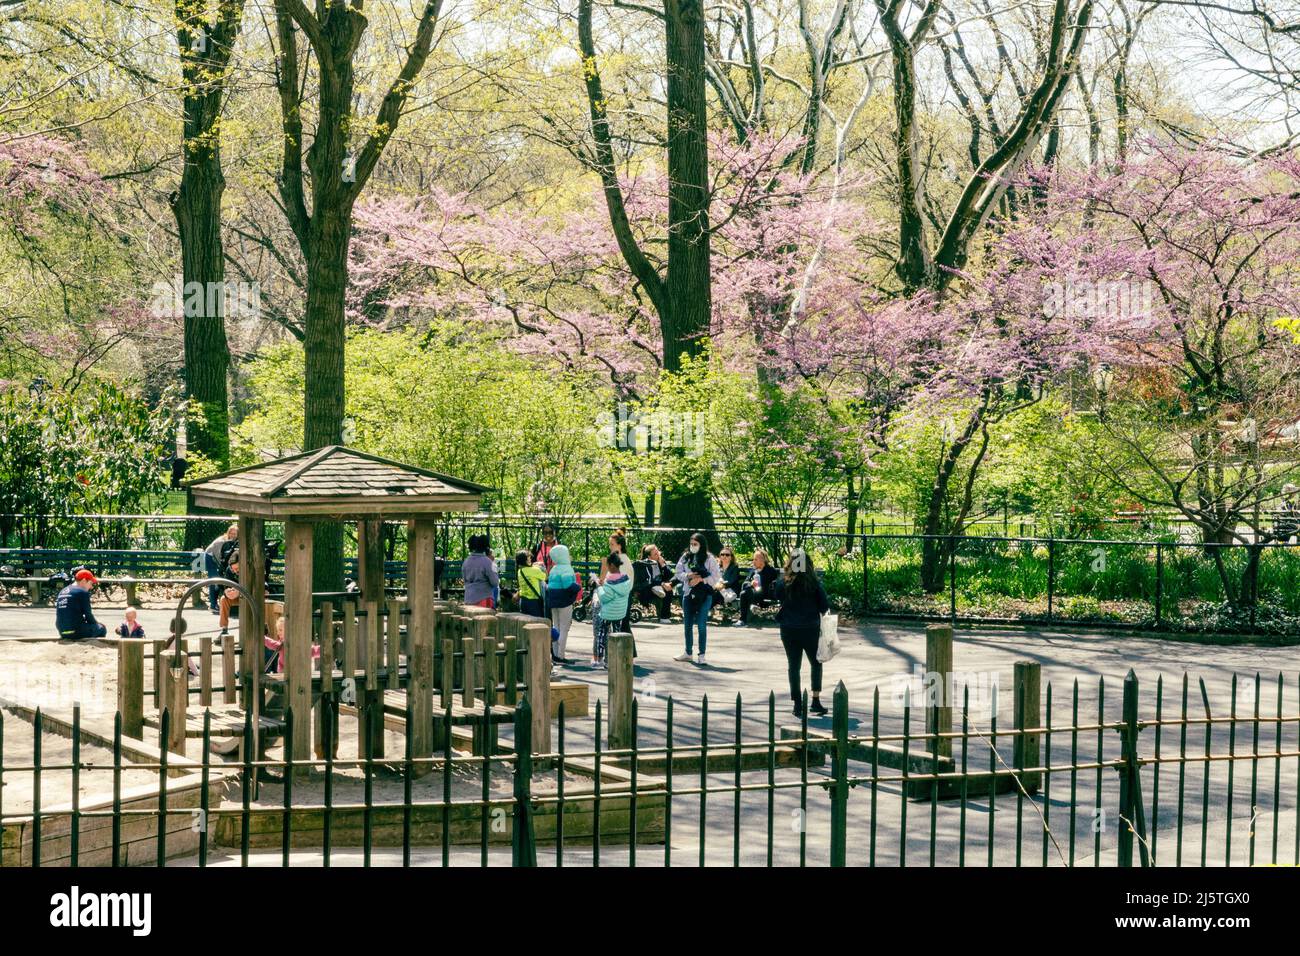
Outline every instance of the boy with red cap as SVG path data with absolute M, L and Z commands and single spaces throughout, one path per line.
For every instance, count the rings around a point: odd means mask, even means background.
M 75 574 L 74 581 L 60 592 L 55 600 L 56 624 L 60 638 L 71 639 L 96 638 L 104 637 L 107 632 L 106 626 L 100 623 L 94 618 L 91 607 L 90 592 L 99 582 L 91 571 L 83 568 Z

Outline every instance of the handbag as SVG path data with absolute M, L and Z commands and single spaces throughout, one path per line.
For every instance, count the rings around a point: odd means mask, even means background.
M 820 637 L 816 656 L 818 661 L 824 663 L 834 658 L 841 651 L 841 646 L 838 636 L 838 614 L 828 613 L 821 616 L 820 623 Z

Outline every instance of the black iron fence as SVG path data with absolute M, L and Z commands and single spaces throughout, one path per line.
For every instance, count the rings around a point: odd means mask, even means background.
M 1287 544 L 1202 544 L 1179 540 L 1120 540 L 982 536 L 933 537 L 899 534 L 845 534 L 748 527 L 719 527 L 716 534 L 737 553 L 743 569 L 756 549 L 764 548 L 778 560 L 800 546 L 811 555 L 834 602 L 843 610 L 866 616 L 946 620 L 975 623 L 1068 624 L 1162 631 L 1267 635 L 1285 641 L 1300 635 L 1300 548 Z M 437 548 L 445 582 L 454 584 L 471 535 L 487 533 L 503 574 L 511 576 L 515 551 L 534 549 L 540 537 L 538 522 L 496 522 L 476 515 L 443 522 Z M 616 526 L 589 523 L 559 526 L 559 536 L 583 571 L 598 566 Z M 116 572 L 144 580 L 150 576 L 140 557 L 193 559 L 184 551 L 86 550 L 77 558 L 111 576 Z M 37 572 L 41 553 L 67 565 L 68 550 L 0 550 L 0 581 L 22 590 L 22 578 Z M 627 528 L 628 550 L 637 557 L 645 544 L 657 544 L 670 562 L 675 560 L 687 537 L 683 529 Z M 390 586 L 401 587 L 405 577 L 406 527 L 397 522 L 385 526 L 386 575 Z M 223 529 L 228 518 L 160 519 L 179 536 L 186 520 L 203 520 Z M 268 537 L 276 539 L 281 529 L 268 523 Z M 142 527 L 154 527 L 154 519 L 139 518 Z
M 1009 727 L 995 688 L 972 679 L 925 698 L 927 687 L 878 688 L 854 705 L 843 683 L 835 689 L 829 718 L 784 718 L 773 694 L 757 704 L 634 697 L 622 743 L 597 702 L 594 719 L 567 720 L 561 707 L 553 752 L 533 753 L 526 698 L 496 740 L 477 755 L 454 750 L 450 736 L 432 758 L 340 754 L 328 700 L 315 755 L 293 753 L 292 709 L 280 745 L 258 752 L 246 717 L 240 754 L 216 757 L 213 713 L 205 711 L 199 758 L 185 759 L 123 735 L 120 713 L 109 724 L 16 707 L 25 720 L 0 713 L 0 858 L 5 866 L 154 864 L 408 865 L 574 865 L 1185 866 L 1300 863 L 1300 709 L 1284 677 L 1231 683 L 1229 700 L 1213 705 L 1204 680 L 1158 681 L 1143 694 L 1131 671 L 1117 695 L 1103 680 L 1082 697 L 1078 680 L 1063 693 L 1017 679 Z M 71 740 L 51 756 L 51 730 Z M 167 740 L 169 714 L 162 713 L 159 740 Z M 402 735 L 412 740 L 409 714 Z

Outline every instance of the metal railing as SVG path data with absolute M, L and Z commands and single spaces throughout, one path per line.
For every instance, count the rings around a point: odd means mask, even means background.
M 716 533 L 739 554 L 743 567 L 758 546 L 781 555 L 800 545 L 810 553 L 832 598 L 841 609 L 871 617 L 1003 624 L 1078 624 L 1092 627 L 1219 634 L 1262 634 L 1286 640 L 1300 633 L 1300 548 L 1286 544 L 1206 544 L 1175 540 L 1127 540 L 879 534 L 802 533 L 723 527 Z M 515 551 L 533 549 L 539 538 L 538 524 L 498 522 L 475 515 L 444 522 L 439 529 L 437 551 L 445 585 L 454 582 L 472 534 L 487 533 L 503 574 L 509 576 Z M 587 525 L 559 528 L 559 538 L 584 570 L 596 566 L 604 555 L 614 526 Z M 686 537 L 678 528 L 628 528 L 628 550 L 636 557 L 644 544 L 656 543 L 673 562 Z M 406 528 L 394 522 L 385 529 L 386 577 L 390 586 L 400 587 L 405 580 Z M 110 572 L 113 552 L 103 551 L 100 570 Z
M 527 698 L 483 754 L 453 750 L 450 737 L 431 758 L 338 756 L 338 701 L 325 698 L 317 756 L 293 753 L 292 709 L 279 755 L 254 753 L 252 725 L 245 719 L 242 754 L 228 762 L 212 757 L 211 713 L 204 713 L 201 759 L 188 761 L 160 750 L 155 759 L 127 759 L 145 744 L 122 737 L 120 713 L 113 722 L 108 764 L 81 757 L 86 725 L 78 709 L 62 727 L 74 741 L 70 760 L 42 759 L 46 714 L 34 710 L 28 724 L 0 714 L 0 782 L 20 785 L 0 798 L 0 863 L 20 866 L 152 863 L 175 861 L 344 865 L 394 861 L 409 865 L 655 865 L 1194 866 L 1300 862 L 1300 714 L 1283 678 L 1232 684 L 1229 705 L 1213 711 L 1205 682 L 1184 678 L 1170 690 L 1161 678 L 1144 701 L 1132 671 L 1115 698 L 1102 680 L 1083 698 L 1077 680 L 1063 696 L 1048 683 L 1041 711 L 1036 690 L 1017 683 L 1013 726 L 999 725 L 997 701 L 976 701 L 970 683 L 937 706 L 951 709 L 952 731 L 931 703 L 892 708 L 878 686 L 855 711 L 843 682 L 834 691 L 829 722 L 805 716 L 781 726 L 774 693 L 755 706 L 649 698 L 633 699 L 627 745 L 610 747 L 599 701 L 592 720 L 567 720 L 561 707 L 554 752 L 532 754 Z M 111 795 L 94 804 L 81 792 L 89 773 L 111 780 Z M 14 762 L 16 726 L 31 726 L 30 756 Z M 123 787 L 124 772 L 153 774 L 153 789 Z M 33 795 L 17 811 L 4 804 L 25 780 Z M 169 714 L 162 713 L 159 739 L 167 740 Z M 67 779 L 56 792 L 49 781 L 60 773 Z

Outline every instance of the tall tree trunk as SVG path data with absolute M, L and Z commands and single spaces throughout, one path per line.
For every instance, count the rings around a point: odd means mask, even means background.
M 282 202 L 307 266 L 307 298 L 304 322 L 305 379 L 304 398 L 304 451 L 342 443 L 345 401 L 345 300 L 348 281 L 348 258 L 354 205 L 400 121 L 406 102 L 431 50 L 442 0 L 427 1 L 402 66 L 387 90 L 369 136 L 353 144 L 358 122 L 353 113 L 354 59 L 368 24 L 360 3 L 317 3 L 314 13 L 300 0 L 276 0 L 277 76 L 284 141 L 279 188 Z M 316 131 L 304 158 L 311 175 L 311 207 L 308 213 L 303 171 L 303 91 L 295 27 L 304 33 L 316 61 L 319 86 Z M 314 589 L 340 591 L 343 580 L 343 530 L 340 525 L 322 523 L 314 529 Z
M 348 257 L 351 232 L 343 216 L 327 206 L 312 217 L 312 246 L 315 253 L 307 265 L 308 288 L 304 327 L 305 386 L 304 391 L 304 450 L 342 444 L 346 388 L 345 365 L 345 297 L 348 279 Z M 343 588 L 344 529 L 340 523 L 324 522 L 315 525 L 313 545 L 313 588 L 322 591 L 337 591 Z
M 655 308 L 660 324 L 665 371 L 679 372 L 685 358 L 700 355 L 710 327 L 711 299 L 707 117 L 705 94 L 705 26 L 702 0 L 664 0 L 667 72 L 668 249 L 666 275 L 662 275 L 638 244 L 630 223 L 616 169 L 610 127 L 593 34 L 592 0 L 579 0 L 578 33 L 594 144 L 593 165 L 601 178 L 612 229 L 623 258 Z M 715 526 L 709 488 L 663 488 L 660 519 L 667 525 L 708 531 Z M 666 550 L 675 550 L 676 539 L 665 544 Z
M 663 323 L 664 368 L 672 373 L 680 370 L 683 356 L 699 356 L 711 324 L 711 298 L 707 118 L 705 92 L 705 26 L 702 0 L 665 0 L 667 67 L 667 153 L 669 225 L 666 280 L 669 306 L 667 321 Z
M 185 398 L 197 404 L 202 417 L 187 422 L 187 447 L 224 470 L 230 461 L 227 381 L 230 359 L 225 327 L 225 269 L 221 227 L 221 205 L 225 185 L 220 156 L 220 118 L 226 73 L 242 20 L 243 0 L 224 0 L 217 8 L 215 21 L 206 20 L 205 10 L 180 1 L 176 6 L 178 50 L 182 76 L 182 171 L 179 187 L 169 200 L 177 224 L 181 253 Z M 187 523 L 186 549 L 208 543 L 202 523 Z M 194 512 L 192 496 L 187 494 L 187 510 Z
M 702 0 L 665 0 L 667 75 L 667 166 L 669 181 L 668 210 L 669 224 L 666 284 L 669 310 L 662 324 L 664 368 L 671 373 L 681 370 L 683 358 L 700 355 L 711 323 L 711 297 L 707 123 L 705 91 L 705 26 Z M 662 511 L 665 525 L 697 529 L 714 528 L 711 494 L 707 488 L 665 489 Z
M 319 124 L 306 160 L 312 174 L 313 209 L 308 230 L 307 291 L 304 325 L 305 384 L 304 393 L 304 451 L 343 443 L 346 385 L 345 364 L 346 296 L 351 228 L 352 200 L 348 192 L 356 173 L 348 149 L 347 130 L 353 97 L 354 73 L 351 56 L 346 53 L 354 35 L 365 29 L 365 21 L 332 13 L 325 21 L 327 41 L 333 49 L 333 69 L 322 71 L 319 96 Z M 344 540 L 342 524 L 321 522 L 315 526 L 313 548 L 313 588 L 320 591 L 342 590 Z
M 985 427 L 992 393 L 986 391 L 979 404 L 970 414 L 961 434 L 957 436 L 941 457 L 927 503 L 922 532 L 926 536 L 922 545 L 921 583 L 925 591 L 934 593 L 942 589 L 947 562 L 950 556 L 951 549 L 941 536 L 950 533 L 959 533 L 960 528 L 946 528 L 944 520 L 944 506 L 947 500 L 950 483 L 963 453 L 977 434 Z M 969 479 L 973 482 L 977 462 L 969 473 Z

